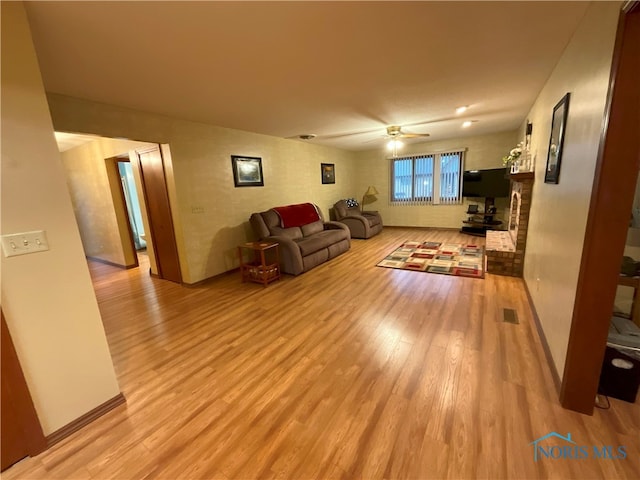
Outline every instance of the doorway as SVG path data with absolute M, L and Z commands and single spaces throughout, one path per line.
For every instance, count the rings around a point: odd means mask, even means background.
M 117 166 L 120 177 L 123 195 L 133 239 L 134 245 L 136 252 L 145 251 L 147 246 L 141 208 L 136 187 L 131 164 L 128 158 L 124 159 L 118 159 Z
M 165 167 L 166 161 L 170 161 L 169 146 L 103 137 L 89 137 L 87 143 L 65 150 L 61 149 L 62 159 L 85 254 L 88 259 L 123 268 L 139 267 L 138 254 L 145 255 L 145 266 L 148 262 L 150 274 L 155 277 L 181 283 L 181 272 Z M 163 153 L 169 156 L 167 160 L 163 158 Z
M 619 20 L 611 73 L 603 133 L 601 139 L 588 217 L 577 290 L 560 397 L 562 407 L 592 415 L 604 358 L 616 291 L 620 275 L 620 264 L 627 236 L 637 177 L 640 166 L 640 142 L 637 133 L 640 128 L 638 113 L 640 106 L 640 69 L 637 61 L 640 43 L 640 2 L 630 2 L 625 5 Z

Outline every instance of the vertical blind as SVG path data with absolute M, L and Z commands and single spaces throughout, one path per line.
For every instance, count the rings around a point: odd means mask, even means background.
M 463 150 L 438 154 L 426 154 L 409 156 L 393 159 L 391 163 L 391 176 L 390 180 L 391 186 L 391 204 L 398 205 L 456 204 L 461 202 L 461 180 L 463 160 Z

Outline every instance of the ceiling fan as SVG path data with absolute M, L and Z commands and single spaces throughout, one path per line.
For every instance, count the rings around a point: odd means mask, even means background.
M 398 156 L 398 151 L 403 145 L 400 139 L 411 138 L 426 137 L 431 136 L 427 133 L 419 134 L 411 133 L 407 133 L 403 132 L 401 126 L 388 126 L 386 130 L 387 132 L 386 138 L 388 138 L 387 148 L 391 153 L 394 158 Z
M 401 139 L 407 139 L 423 137 L 428 137 L 431 135 L 427 133 L 411 133 L 403 132 L 401 126 L 392 126 L 386 126 L 386 134 L 382 135 L 379 137 L 366 141 L 365 143 L 387 139 L 389 142 L 390 149 L 392 142 L 395 146 L 395 149 L 402 146 Z M 292 137 L 285 137 L 288 138 L 294 138 L 308 141 L 315 138 L 326 139 L 334 139 L 366 134 L 374 133 L 377 129 L 373 130 L 367 130 L 331 135 L 324 135 L 318 136 L 314 134 L 297 135 Z
M 427 137 L 431 135 L 427 133 L 420 134 L 414 133 L 407 133 L 403 132 L 401 126 L 388 126 L 386 129 L 387 134 L 386 136 L 391 139 L 410 138 Z

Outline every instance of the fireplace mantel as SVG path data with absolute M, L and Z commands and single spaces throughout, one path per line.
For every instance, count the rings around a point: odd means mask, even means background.
M 511 201 L 508 231 L 487 231 L 487 272 L 502 275 L 521 277 L 523 273 L 524 259 L 533 186 L 535 172 L 521 172 L 508 175 L 511 180 Z

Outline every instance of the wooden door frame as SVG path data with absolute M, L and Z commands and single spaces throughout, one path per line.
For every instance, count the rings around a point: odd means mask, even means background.
M 640 74 L 637 60 L 639 31 L 640 1 L 626 3 L 620 14 L 613 56 L 609 88 L 587 223 L 567 353 L 560 395 L 562 407 L 591 415 L 593 412 L 612 313 L 621 264 L 640 165 L 640 143 L 636 134 L 640 129 L 640 94 L 637 87 L 640 83 Z
M 0 310 L 1 324 L 0 334 L 2 338 L 2 357 L 3 383 L 2 388 L 8 388 L 11 393 L 11 397 L 16 400 L 14 407 L 20 418 L 15 420 L 20 422 L 29 456 L 34 456 L 44 451 L 47 447 L 47 441 L 42 429 L 21 367 L 3 312 Z
M 181 284 L 183 283 L 183 274 L 180 262 L 175 226 L 167 181 L 165 160 L 161 144 L 156 144 L 152 147 L 135 150 L 142 188 L 149 229 L 148 236 L 153 249 L 157 271 L 158 278 L 165 279 Z M 167 277 L 163 271 L 163 256 L 159 250 L 159 244 L 156 230 L 157 226 L 150 210 L 150 203 L 151 201 L 149 189 L 147 185 L 148 180 L 145 176 L 145 168 L 141 159 L 141 155 L 152 152 L 157 151 L 160 156 L 162 169 L 162 176 L 163 188 L 166 193 L 166 202 L 168 227 L 167 230 L 171 232 L 173 245 L 173 249 L 175 252 L 175 257 L 174 261 L 177 266 L 177 278 L 173 279 Z M 168 259 L 164 258 L 165 263 Z
M 124 214 L 126 220 L 126 226 L 128 234 L 130 247 L 133 254 L 133 264 L 128 264 L 126 260 L 126 254 L 123 252 L 125 263 L 124 267 L 128 269 L 133 268 L 137 268 L 139 264 L 137 257 L 137 252 L 133 235 L 133 231 L 130 224 L 130 220 L 124 191 L 118 166 L 118 162 L 130 162 L 129 156 L 118 156 L 112 157 L 105 159 L 105 161 L 107 170 L 111 170 L 111 175 L 118 178 L 117 187 L 119 194 L 118 202 L 115 197 L 113 200 L 114 210 L 120 210 L 120 215 Z M 111 184 L 111 179 L 108 172 L 108 180 Z M 122 246 L 124 251 L 125 244 L 123 244 Z

